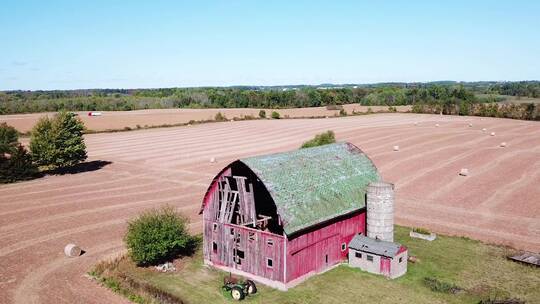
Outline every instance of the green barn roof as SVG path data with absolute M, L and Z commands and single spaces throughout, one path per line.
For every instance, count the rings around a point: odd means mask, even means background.
M 349 143 L 337 143 L 316 147 L 296 150 L 289 152 L 239 159 L 255 173 L 264 184 L 275 202 L 279 214 L 283 222 L 285 233 L 289 235 L 304 229 L 342 215 L 347 214 L 365 207 L 365 190 L 369 183 L 380 179 L 377 169 L 369 158 L 357 147 Z

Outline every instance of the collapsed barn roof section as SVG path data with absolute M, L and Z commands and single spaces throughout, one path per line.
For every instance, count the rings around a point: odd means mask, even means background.
M 264 184 L 276 204 L 277 211 L 283 222 L 284 231 L 288 235 L 330 220 L 339 216 L 359 210 L 365 207 L 365 193 L 367 185 L 371 182 L 381 180 L 378 172 L 372 161 L 357 147 L 349 143 L 338 143 L 303 149 L 287 152 L 240 159 L 245 164 L 253 171 Z

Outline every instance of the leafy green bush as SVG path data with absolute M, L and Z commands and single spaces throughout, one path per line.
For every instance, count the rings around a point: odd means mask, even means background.
M 8 183 L 23 180 L 27 180 L 37 175 L 37 167 L 32 162 L 32 160 L 26 149 L 18 141 L 18 134 L 15 128 L 9 126 L 5 123 L 0 123 L 0 183 Z
M 318 134 L 312 139 L 303 143 L 301 147 L 302 148 L 306 148 L 319 146 L 334 143 L 336 142 L 335 137 L 335 135 L 333 131 L 329 130 L 329 131 L 319 134 Z
M 271 113 L 271 118 L 276 119 L 280 119 L 280 114 L 278 112 L 274 111 Z
M 258 115 L 259 115 L 260 118 L 266 118 L 266 111 L 264 110 L 260 110 Z
M 51 119 L 47 117 L 42 117 L 33 128 L 31 137 L 30 146 L 32 157 L 36 164 L 51 169 L 65 168 L 73 166 L 87 159 L 86 148 L 83 137 L 84 126 L 74 113 L 64 112 L 60 112 Z
M 165 207 L 160 209 L 155 209 L 144 213 L 137 218 L 128 223 L 128 230 L 124 239 L 128 248 L 130 256 L 134 262 L 140 265 L 152 265 L 174 257 L 181 254 L 188 254 L 194 249 L 195 241 L 188 233 L 186 225 L 188 221 L 185 217 L 178 213 L 171 207 Z

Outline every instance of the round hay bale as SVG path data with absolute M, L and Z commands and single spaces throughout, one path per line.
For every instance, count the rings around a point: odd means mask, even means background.
M 488 129 L 484 128 L 483 127 L 482 132 L 486 132 L 487 130 Z
M 439 127 L 440 125 L 438 123 L 434 126 Z
M 506 147 L 507 145 L 507 143 L 506 142 L 502 142 L 500 145 L 500 147 Z
M 82 251 L 80 247 L 74 244 L 67 244 L 64 249 L 64 252 L 66 256 L 71 257 L 77 257 L 81 255 Z
M 469 127 L 473 127 L 473 124 L 471 123 L 468 124 Z
M 234 119 L 231 119 L 230 122 L 234 122 Z
M 490 136 L 495 136 L 495 132 L 491 132 Z
M 462 168 L 459 173 L 459 175 L 464 176 L 468 176 L 469 172 L 467 168 Z
M 399 147 L 400 146 L 397 145 L 393 146 L 393 151 L 399 151 Z
M 210 163 L 215 163 L 216 161 L 215 157 L 211 157 L 213 158 L 210 158 Z

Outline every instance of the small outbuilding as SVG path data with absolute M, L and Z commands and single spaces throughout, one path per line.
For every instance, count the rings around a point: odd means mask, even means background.
M 407 270 L 407 261 L 408 255 L 407 248 L 397 243 L 370 238 L 358 233 L 349 244 L 349 266 L 356 267 L 368 272 L 376 274 L 380 274 L 392 279 L 399 277 L 405 274 Z

